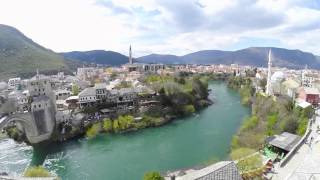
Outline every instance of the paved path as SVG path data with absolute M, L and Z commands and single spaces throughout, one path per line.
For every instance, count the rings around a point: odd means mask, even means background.
M 272 179 L 279 180 L 308 180 L 310 179 L 315 180 L 320 179 L 320 136 L 317 132 L 317 126 L 320 125 L 320 118 L 319 114 L 316 118 L 316 122 L 312 124 L 311 129 L 311 133 L 307 139 L 308 144 L 305 144 L 300 147 L 295 154 L 284 167 L 280 167 L 276 163 L 275 168 L 276 173 Z M 312 137 L 313 137 L 313 141 L 309 144 Z

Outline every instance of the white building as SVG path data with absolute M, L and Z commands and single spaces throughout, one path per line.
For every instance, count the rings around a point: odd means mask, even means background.
M 79 96 L 80 109 L 81 108 L 94 106 L 97 100 L 96 97 L 96 92 L 95 88 L 91 87 L 87 88 L 80 92 L 78 96 Z
M 19 85 L 20 87 L 21 83 L 21 78 L 19 77 L 17 78 L 12 78 L 8 80 L 8 89 L 12 89 L 11 90 L 18 88 Z
M 71 92 L 67 90 L 60 90 L 62 89 L 55 91 L 56 99 L 57 100 L 64 100 L 71 96 Z

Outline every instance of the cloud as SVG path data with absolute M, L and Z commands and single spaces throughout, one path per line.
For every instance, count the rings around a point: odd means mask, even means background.
M 129 9 L 119 6 L 115 5 L 112 1 L 97 1 L 97 5 L 100 5 L 109 9 L 110 11 L 111 12 L 115 14 L 123 14 L 132 15 L 132 13 Z
M 1 0 L 0 5 L 0 23 L 14 26 L 38 43 L 59 52 L 63 51 L 101 49 L 114 50 L 126 54 L 129 44 L 133 45 L 135 56 L 140 56 L 150 52 L 157 53 L 163 53 L 182 54 L 204 49 L 219 49 L 230 50 L 236 48 L 243 48 L 260 45 L 271 46 L 277 46 L 289 48 L 295 48 L 320 54 L 319 34 L 320 24 L 320 10 L 319 0 L 213 0 L 185 0 L 181 1 L 163 0 L 67 0 L 31 0 L 27 1 L 11 0 Z

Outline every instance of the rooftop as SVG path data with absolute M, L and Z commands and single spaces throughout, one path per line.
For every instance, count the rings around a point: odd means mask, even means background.
M 286 132 L 283 132 L 283 133 L 279 135 L 275 135 L 267 139 L 267 142 L 271 145 L 289 152 L 299 141 L 301 138 L 300 136 Z
M 304 89 L 307 95 L 308 94 L 320 94 L 319 90 L 316 88 L 305 87 Z
M 242 180 L 242 179 L 236 166 L 234 162 L 232 161 L 223 161 L 216 163 L 201 169 L 194 169 L 182 170 L 171 173 L 167 175 L 166 179 L 170 180 L 170 176 L 175 176 L 175 180 L 196 180 L 194 179 L 201 180 Z
M 82 96 L 95 96 L 96 94 L 95 88 L 91 87 L 85 89 L 79 93 L 79 97 Z
M 106 85 L 107 87 L 106 83 L 96 83 L 94 87 L 96 89 L 106 89 Z

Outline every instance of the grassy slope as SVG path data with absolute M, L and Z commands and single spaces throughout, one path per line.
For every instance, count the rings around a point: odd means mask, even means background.
M 1 62 L 0 71 L 0 79 L 6 79 L 10 77 L 21 76 L 29 76 L 36 72 L 37 67 L 41 72 L 48 72 L 61 70 L 66 71 L 70 70 L 69 66 L 65 62 L 64 58 L 50 50 L 46 49 L 43 47 L 35 43 L 30 39 L 25 36 L 20 32 L 14 28 L 4 25 L 0 25 L 0 64 Z

